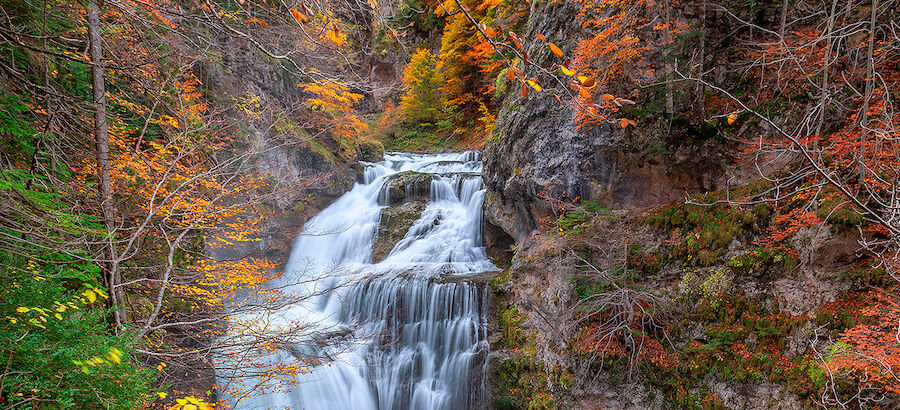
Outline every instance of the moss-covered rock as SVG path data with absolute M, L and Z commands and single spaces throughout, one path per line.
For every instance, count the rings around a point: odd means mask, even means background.
M 430 195 L 430 187 L 434 175 L 412 171 L 405 171 L 392 175 L 387 183 L 390 185 L 388 197 L 388 205 L 393 206 L 414 200 L 423 201 L 427 200 Z
M 366 141 L 361 141 L 357 147 L 357 158 L 359 161 L 374 162 L 378 162 L 384 160 L 384 147 L 381 142 L 374 140 L 368 140 Z
M 375 264 L 385 259 L 397 243 L 401 240 L 412 225 L 421 215 L 425 208 L 424 202 L 420 201 L 408 202 L 402 205 L 386 209 L 382 213 L 381 220 L 376 240 L 373 246 L 372 256 L 372 260 Z

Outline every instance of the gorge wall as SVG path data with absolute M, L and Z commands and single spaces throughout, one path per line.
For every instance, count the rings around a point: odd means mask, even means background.
M 859 252 L 859 234 L 850 224 L 827 224 L 797 231 L 787 240 L 796 255 L 765 254 L 758 245 L 774 217 L 766 204 L 749 211 L 737 205 L 687 206 L 684 200 L 707 192 L 722 200 L 724 190 L 758 194 L 761 176 L 775 173 L 794 159 L 771 157 L 749 162 L 732 136 L 769 135 L 774 129 L 764 121 L 715 121 L 697 114 L 697 102 L 707 92 L 688 81 L 673 84 L 673 113 L 665 109 L 664 50 L 627 69 L 634 79 L 651 67 L 657 73 L 632 84 L 613 85 L 609 92 L 636 100 L 636 106 L 622 111 L 639 123 L 624 129 L 616 123 L 579 128 L 572 108 L 540 93 L 524 94 L 513 84 L 505 94 L 493 135 L 485 147 L 485 240 L 490 253 L 505 270 L 494 281 L 491 351 L 493 405 L 497 408 L 650 408 L 725 406 L 731 408 L 804 408 L 817 399 L 810 394 L 826 382 L 810 359 L 823 338 L 835 337 L 843 327 L 832 323 L 835 306 L 858 286 L 846 274 L 867 261 Z M 712 85 L 735 81 L 737 45 L 753 33 L 735 25 L 736 18 L 776 27 L 782 4 L 758 3 L 731 16 L 718 7 L 685 3 L 679 22 L 696 27 L 702 11 L 709 31 L 706 54 L 696 55 L 696 39 L 676 46 L 667 58 L 681 59 L 680 68 L 687 71 L 699 63 Z M 610 282 L 648 296 L 627 302 L 646 307 L 665 299 L 658 322 L 630 311 L 641 334 L 657 343 L 661 357 L 718 356 L 714 361 L 693 360 L 686 375 L 675 362 L 664 364 L 624 341 L 632 335 L 597 332 L 611 355 L 583 346 L 592 326 L 608 326 L 589 317 L 604 317 L 617 309 Z M 583 35 L 576 3 L 534 2 L 522 35 L 526 39 L 541 34 L 564 50 L 573 48 Z M 538 41 L 524 50 L 536 67 L 550 66 L 561 61 Z M 809 107 L 801 100 L 772 114 L 778 123 L 792 125 Z M 797 364 L 784 366 L 745 361 L 771 357 Z M 554 84 L 551 75 L 525 72 L 543 84 Z M 700 249 L 686 245 L 681 235 L 696 235 Z M 824 124 L 834 126 L 845 118 L 835 112 Z M 736 323 L 740 330 L 723 337 L 721 329 Z M 747 323 L 755 310 L 769 321 Z M 733 360 L 735 345 L 752 352 Z M 663 42 L 662 32 L 648 35 L 651 41 Z M 708 239 L 725 232 L 723 239 Z

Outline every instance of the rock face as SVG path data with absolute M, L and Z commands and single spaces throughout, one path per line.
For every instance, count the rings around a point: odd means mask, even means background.
M 553 246 L 537 242 L 542 236 L 535 233 L 542 217 L 552 216 L 552 201 L 576 202 L 594 199 L 601 206 L 620 211 L 658 207 L 682 201 L 686 196 L 747 183 L 753 176 L 749 170 L 734 168 L 736 147 L 723 138 L 715 137 L 722 131 L 707 124 L 698 126 L 640 105 L 655 99 L 630 96 L 643 90 L 610 90 L 614 95 L 633 98 L 644 113 L 636 125 L 624 129 L 615 124 L 581 127 L 575 124 L 573 111 L 545 93 L 520 94 L 517 86 L 509 85 L 491 141 L 485 148 L 483 179 L 487 190 L 484 204 L 485 244 L 493 259 L 508 267 L 505 279 L 493 288 L 496 308 L 491 334 L 494 375 L 502 370 L 501 362 L 513 363 L 503 345 L 496 342 L 510 325 L 530 332 L 538 351 L 533 358 L 551 366 L 575 359 L 562 352 L 572 329 L 554 328 L 560 324 L 550 319 L 567 316 L 566 304 L 573 300 L 572 275 L 540 266 L 554 256 L 541 256 L 538 251 Z M 826 280 L 858 263 L 854 237 L 827 231 L 798 235 L 801 265 L 797 271 L 786 271 L 764 278 L 749 276 L 738 278 L 737 289 L 749 298 L 774 296 L 783 304 L 780 309 L 794 315 L 809 315 L 821 304 L 834 300 L 841 290 Z M 600 371 L 595 385 L 584 391 L 570 391 L 567 405 L 577 408 L 667 408 L 671 405 L 654 386 L 623 382 L 619 376 Z M 740 383 L 711 376 L 704 383 L 731 408 L 804 408 L 803 401 L 782 386 L 770 383 Z M 578 3 L 533 2 L 529 19 L 521 36 L 530 40 L 540 33 L 564 50 L 575 49 L 575 39 L 584 37 L 576 17 Z M 673 261 L 644 285 L 655 292 L 674 295 L 681 276 L 680 261 Z M 526 51 L 535 66 L 546 67 L 561 63 L 542 43 L 534 40 Z M 796 328 L 789 340 L 789 352 L 804 352 L 808 343 L 808 328 Z M 563 91 L 553 78 L 525 68 L 525 78 L 535 78 L 545 89 Z M 728 132 L 751 135 L 771 135 L 765 124 L 749 125 Z M 631 244 L 650 249 L 648 241 L 638 237 L 636 229 L 623 234 Z M 728 64 L 712 60 L 706 68 L 720 74 Z M 692 101 L 676 101 L 676 110 L 686 114 Z M 771 160 L 768 169 L 776 169 L 785 163 Z M 632 227 L 648 227 L 640 216 Z M 506 387 L 494 379 L 496 393 Z M 666 238 L 655 238 L 657 248 Z M 694 123 L 707 123 L 701 117 Z
M 432 179 L 433 178 L 430 174 L 411 171 L 404 171 L 391 176 L 388 182 L 389 186 L 387 194 L 387 198 L 382 199 L 384 204 L 390 206 L 394 206 L 411 201 L 424 201 L 429 198 Z
M 716 189 L 721 185 L 729 155 L 720 142 L 711 138 L 713 134 L 693 130 L 690 139 L 675 143 L 668 130 L 675 128 L 661 114 L 642 119 L 637 126 L 622 130 L 619 126 L 602 125 L 578 129 L 572 110 L 544 93 L 532 93 L 523 98 L 516 87 L 511 86 L 498 117 L 493 143 L 486 146 L 484 180 L 488 189 L 485 214 L 487 221 L 500 227 L 519 241 L 536 228 L 535 218 L 548 212 L 547 196 L 568 201 L 594 199 L 605 206 L 617 208 L 638 208 L 662 205 L 684 197 L 685 193 Z M 523 38 L 533 38 L 540 32 L 564 49 L 572 49 L 581 29 L 575 17 L 578 12 L 577 3 L 558 4 L 548 3 L 533 8 Z M 559 61 L 541 42 L 533 42 L 528 54 L 536 65 L 546 67 Z M 526 75 L 549 87 L 556 82 L 548 76 L 526 70 Z M 618 95 L 635 91 L 617 89 Z
M 382 211 L 381 220 L 378 230 L 376 240 L 373 246 L 372 257 L 372 262 L 376 263 L 380 262 L 386 258 L 394 247 L 405 235 L 416 220 L 418 220 L 425 208 L 425 203 L 422 201 L 412 201 L 395 207 L 387 208 Z

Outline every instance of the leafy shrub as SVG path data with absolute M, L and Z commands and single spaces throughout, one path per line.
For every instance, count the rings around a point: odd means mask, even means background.
M 50 264 L 40 265 L 30 260 L 5 254 L 0 256 L 0 262 L 4 267 L 0 274 L 12 286 L 4 286 L 0 292 L 0 336 L 1 364 L 9 376 L 5 377 L 0 398 L 5 404 L 60 408 L 115 408 L 128 409 L 141 407 L 154 375 L 129 357 L 131 338 L 129 334 L 113 335 L 108 331 L 105 318 L 108 313 L 105 309 L 94 307 L 102 301 L 104 292 L 74 279 L 60 279 L 58 275 L 68 268 Z

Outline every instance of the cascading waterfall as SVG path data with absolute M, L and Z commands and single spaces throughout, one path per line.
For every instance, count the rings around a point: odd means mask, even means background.
M 284 274 L 270 284 L 298 296 L 298 303 L 278 309 L 241 314 L 231 322 L 259 320 L 284 325 L 303 323 L 305 341 L 278 351 L 262 353 L 256 362 L 274 363 L 302 354 L 326 359 L 310 373 L 291 376 L 290 388 L 263 392 L 255 391 L 245 398 L 225 397 L 235 408 L 376 409 L 461 409 L 486 407 L 486 294 L 482 286 L 467 280 L 472 275 L 498 270 L 487 258 L 481 239 L 481 209 L 484 197 L 481 175 L 480 152 L 430 155 L 387 153 L 383 162 L 365 164 L 364 180 L 308 222 L 296 241 Z M 389 177 L 404 170 L 431 175 L 430 198 L 421 215 L 383 261 L 373 264 L 371 255 L 382 211 L 389 202 Z M 220 384 L 239 383 L 248 390 L 260 382 L 255 376 L 227 377 L 219 370 Z M 332 335 L 348 335 L 339 342 L 315 344 L 317 340 L 333 340 Z M 231 329 L 226 337 L 234 341 L 247 336 Z M 241 367 L 224 359 L 221 368 Z M 418 189 L 414 186 L 406 186 L 407 198 Z

